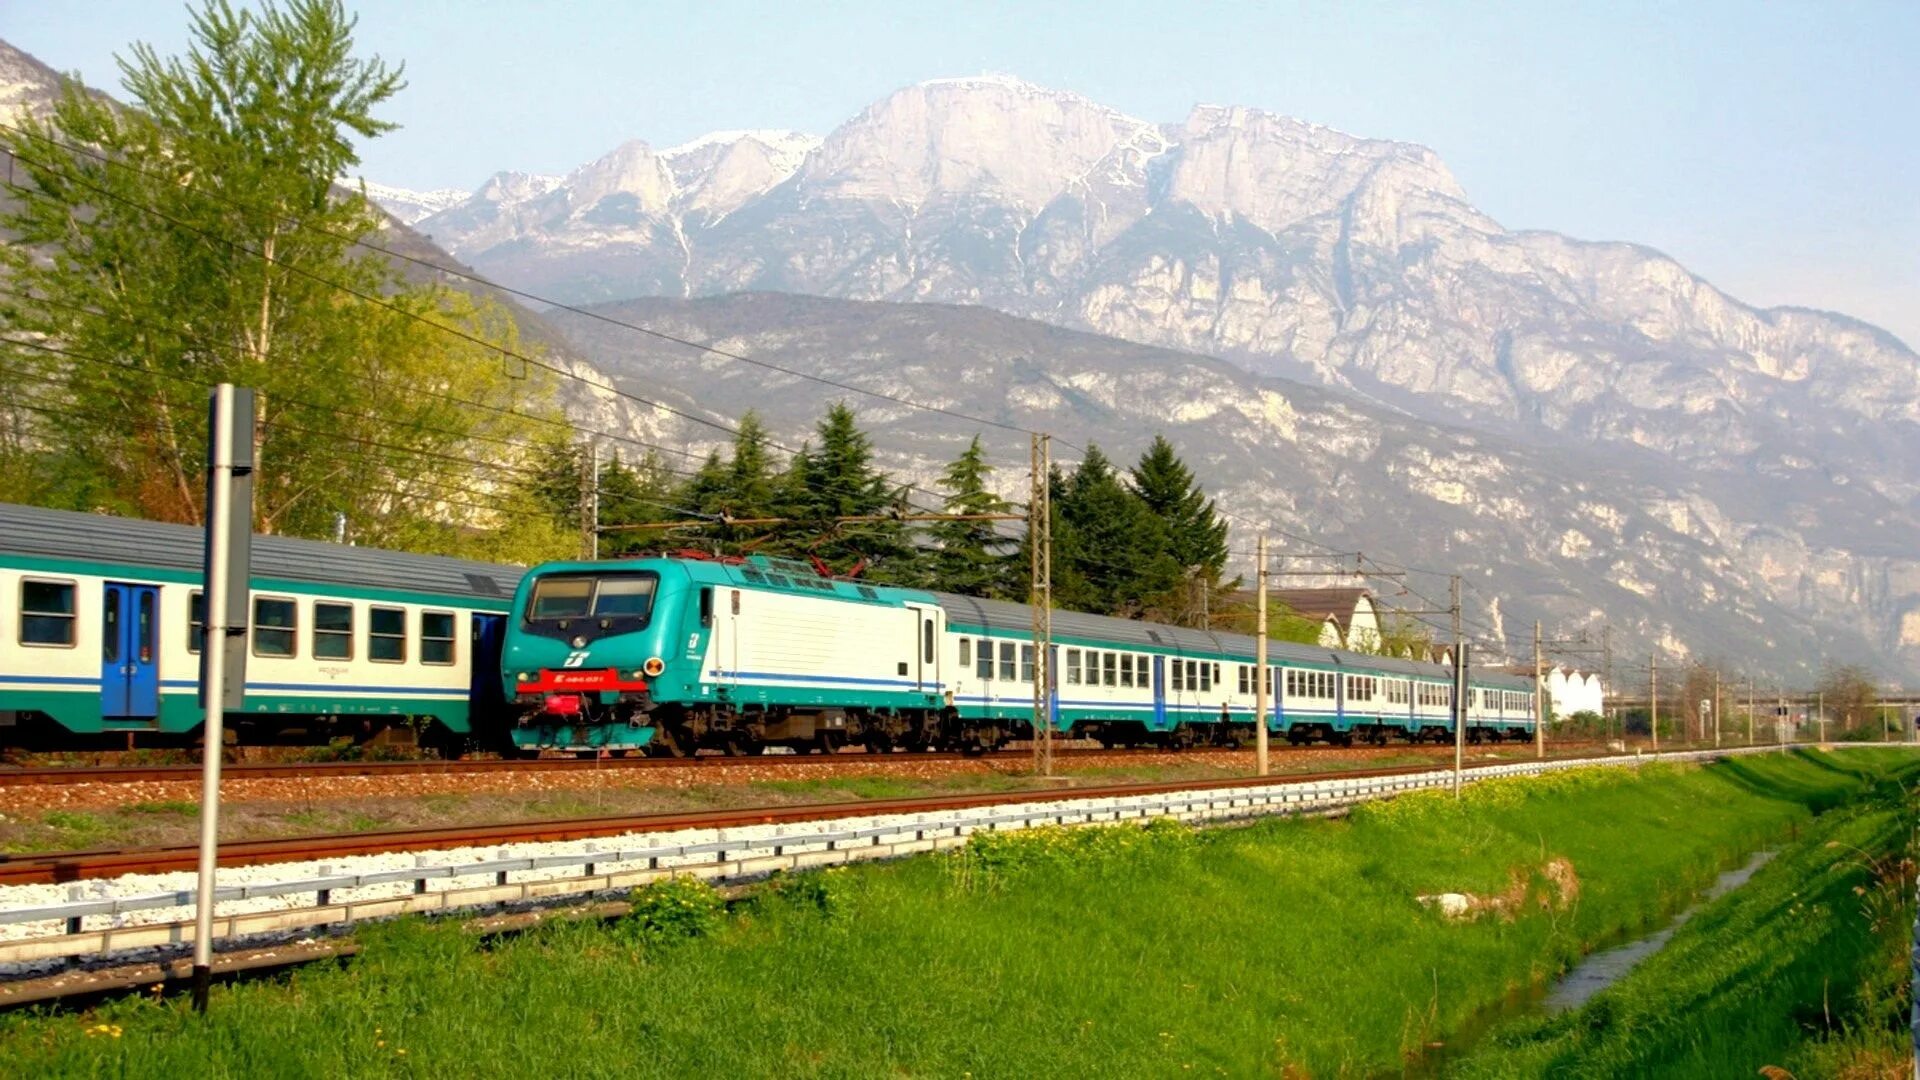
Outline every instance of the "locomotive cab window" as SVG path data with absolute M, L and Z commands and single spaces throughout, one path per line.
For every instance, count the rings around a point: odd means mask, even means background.
M 526 621 L 530 623 L 563 623 L 577 619 L 597 618 L 645 625 L 650 615 L 658 580 L 653 572 L 600 574 L 557 574 L 542 576 L 533 584 L 527 608 Z M 703 616 L 711 613 L 703 604 Z
M 50 647 L 73 647 L 76 639 L 76 585 L 72 582 L 25 579 L 21 584 L 20 629 L 19 641 L 23 645 Z
M 369 613 L 369 660 L 384 663 L 403 663 L 406 659 L 407 651 L 406 630 L 406 611 L 400 608 L 372 607 Z
M 313 640 L 312 654 L 315 659 L 332 660 L 351 660 L 353 653 L 353 609 L 350 605 L 321 602 L 315 602 L 314 607 Z
M 292 599 L 257 597 L 254 603 L 253 654 L 258 657 L 275 658 L 290 658 L 296 655 L 297 619 L 298 604 Z
M 421 660 L 423 664 L 445 666 L 455 664 L 455 616 L 452 612 L 426 611 L 421 614 Z

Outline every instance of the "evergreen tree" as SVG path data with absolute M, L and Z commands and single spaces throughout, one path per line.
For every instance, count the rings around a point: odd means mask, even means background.
M 834 403 L 815 429 L 820 447 L 806 458 L 801 517 L 811 519 L 815 532 L 806 552 L 824 560 L 834 571 L 843 572 L 865 563 L 865 573 L 879 581 L 912 582 L 917 554 L 902 524 L 893 522 L 839 523 L 836 518 L 887 514 L 903 509 L 904 493 L 873 465 L 871 440 L 859 428 L 852 410 L 843 402 Z
M 1132 487 L 1154 516 L 1166 525 L 1167 553 L 1181 569 L 1180 582 L 1166 595 L 1156 600 L 1162 614 L 1183 625 L 1204 626 L 1239 582 L 1223 583 L 1222 578 L 1228 557 L 1228 526 L 1165 437 L 1157 435 L 1131 472 Z
M 638 462 L 629 467 L 617 454 L 603 469 L 600 479 L 600 518 L 603 529 L 601 551 L 603 557 L 617 557 L 658 550 L 674 544 L 662 530 L 622 531 L 619 526 L 652 523 L 677 519 L 681 515 L 675 508 L 675 485 L 658 453 L 650 449 Z
M 1054 564 L 1057 570 L 1064 561 L 1086 581 L 1085 592 L 1093 610 L 1138 618 L 1176 586 L 1182 570 L 1171 554 L 1167 524 L 1153 514 L 1142 499 L 1122 481 L 1098 446 L 1089 445 L 1086 456 L 1070 478 L 1059 504 L 1070 544 L 1066 560 L 1061 559 L 1060 537 L 1056 535 Z
M 998 533 L 993 521 L 939 521 L 928 532 L 937 546 L 930 570 L 931 586 L 974 596 L 1001 599 L 1017 599 L 1025 596 L 1022 567 L 1013 560 L 1020 543 Z M 948 466 L 940 483 L 948 492 L 942 512 L 957 515 L 983 515 L 1009 513 L 1012 505 L 986 487 L 992 471 L 976 434 L 966 451 Z

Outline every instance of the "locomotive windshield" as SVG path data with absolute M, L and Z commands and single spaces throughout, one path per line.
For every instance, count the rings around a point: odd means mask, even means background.
M 592 617 L 645 620 L 649 615 L 658 580 L 652 573 L 598 575 L 568 574 L 545 576 L 535 581 L 529 601 L 526 618 L 530 623 Z

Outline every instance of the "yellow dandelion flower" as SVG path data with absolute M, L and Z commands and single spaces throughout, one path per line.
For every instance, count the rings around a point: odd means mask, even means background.
M 376 1040 L 376 1048 L 384 1048 L 386 1044 L 385 1040 Z

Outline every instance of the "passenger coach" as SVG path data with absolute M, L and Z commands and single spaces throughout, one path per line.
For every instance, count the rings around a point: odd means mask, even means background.
M 239 741 L 309 741 L 340 735 L 363 737 L 400 722 L 416 724 L 427 740 L 457 751 L 474 732 L 476 719 L 499 721 L 498 651 L 501 625 L 520 572 L 518 568 L 261 535 L 253 540 L 251 610 L 244 708 L 227 719 Z M 76 736 L 134 736 L 147 743 L 185 741 L 199 730 L 203 717 L 197 695 L 204 612 L 201 587 L 202 531 L 192 527 L 0 504 L 0 745 L 63 745 Z

